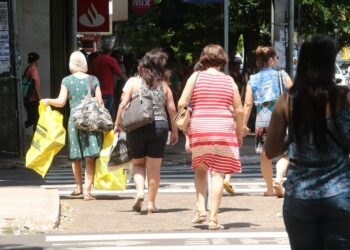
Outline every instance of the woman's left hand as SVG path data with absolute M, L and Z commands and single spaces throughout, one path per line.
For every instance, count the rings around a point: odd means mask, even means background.
M 170 139 L 170 144 L 173 145 L 177 144 L 178 140 L 178 132 L 171 132 Z

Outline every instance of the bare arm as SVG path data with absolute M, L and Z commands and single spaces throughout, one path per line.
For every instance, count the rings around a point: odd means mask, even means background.
M 115 126 L 114 130 L 118 133 L 121 129 L 121 116 L 127 105 L 130 101 L 131 100 L 134 87 L 134 82 L 131 82 L 127 84 L 131 84 L 129 86 L 123 94 L 123 96 L 121 100 L 121 103 L 119 104 L 118 111 L 115 122 Z
M 184 107 L 187 106 L 191 98 L 192 94 L 195 84 L 197 77 L 199 73 L 198 72 L 194 72 L 189 78 L 186 83 L 185 87 L 178 102 L 178 108 L 179 110 Z
M 95 96 L 97 99 L 98 103 L 102 106 L 104 106 L 104 104 L 101 91 L 100 86 L 97 86 L 95 90 Z
M 278 100 L 276 104 L 272 113 L 271 118 L 267 132 L 267 136 L 265 144 L 265 148 L 266 156 L 270 159 L 274 158 L 282 154 L 284 149 L 284 145 L 287 125 L 288 125 L 286 117 L 287 117 L 286 112 L 287 108 L 286 108 L 288 104 L 286 95 L 281 95 Z
M 246 93 L 244 106 L 243 109 L 244 116 L 243 119 L 243 130 L 249 130 L 247 127 L 247 123 L 249 119 L 253 105 L 253 95 L 252 90 L 250 84 L 248 84 L 247 87 Z
M 31 67 L 31 71 L 29 72 L 30 76 L 34 81 L 34 90 L 39 100 L 41 99 L 40 90 L 41 83 L 40 78 L 38 71 L 36 67 Z
M 242 104 L 241 99 L 238 88 L 236 84 L 232 78 L 233 86 L 233 91 L 234 97 L 232 105 L 234 109 L 234 117 L 236 125 L 236 134 L 239 146 L 242 146 L 243 144 L 242 136 L 243 124 L 243 119 L 244 117 Z
M 286 80 L 286 88 L 289 89 L 292 87 L 293 83 L 290 77 L 287 75 Z
M 238 88 L 235 82 L 233 80 L 233 87 L 234 99 L 232 104 L 234 109 L 235 114 L 236 126 L 236 132 L 237 134 L 241 134 L 242 132 L 244 115 L 243 110 L 241 99 Z
M 45 106 L 50 105 L 51 105 L 55 107 L 64 107 L 66 104 L 68 96 L 68 92 L 67 88 L 63 85 L 61 85 L 61 87 L 60 92 L 58 97 L 54 99 L 44 99 L 42 100 Z
M 163 89 L 165 90 L 166 100 L 166 108 L 168 112 L 170 119 L 172 131 L 171 132 L 171 144 L 173 145 L 177 143 L 178 141 L 178 130 L 174 122 L 174 121 L 176 114 L 176 109 L 174 101 L 172 92 L 168 85 L 165 83 L 163 83 Z

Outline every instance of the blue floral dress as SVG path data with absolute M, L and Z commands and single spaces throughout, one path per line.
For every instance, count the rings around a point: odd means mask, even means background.
M 69 139 L 70 157 L 69 155 L 70 160 L 77 160 L 88 157 L 97 158 L 99 155 L 101 149 L 102 139 L 102 132 L 92 132 L 76 129 L 72 119 L 72 113 L 71 111 L 68 123 L 68 133 Z M 62 85 L 68 89 L 68 97 L 70 110 L 73 110 L 85 97 L 88 93 L 89 81 L 91 81 L 94 90 L 99 86 L 99 82 L 97 78 L 93 76 L 91 76 L 81 79 L 78 78 L 73 75 L 69 75 L 62 80 Z

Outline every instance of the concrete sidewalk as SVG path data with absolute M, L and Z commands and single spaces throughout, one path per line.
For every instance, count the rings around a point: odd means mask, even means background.
M 24 229 L 31 231 L 46 231 L 54 228 L 59 224 L 60 208 L 60 201 L 58 191 L 55 189 L 48 190 L 37 187 L 0 187 L 0 226 L 1 228 L 0 232 L 5 230 L 9 233 L 19 231 L 24 231 Z

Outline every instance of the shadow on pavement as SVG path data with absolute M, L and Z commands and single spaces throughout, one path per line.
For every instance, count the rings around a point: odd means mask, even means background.
M 246 208 L 233 208 L 223 207 L 225 208 L 220 208 L 219 211 L 221 213 L 236 211 L 252 211 L 252 209 Z
M 44 184 L 44 181 L 39 174 L 30 169 L 23 168 L 1 169 L 0 167 L 0 187 L 19 186 L 39 186 Z

